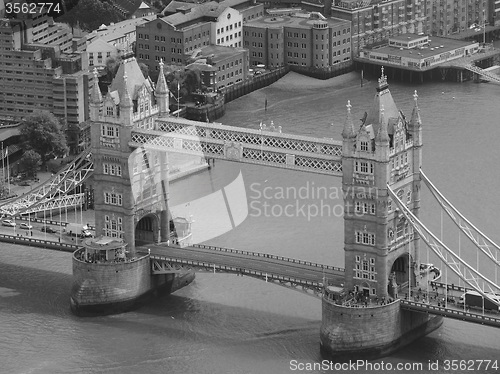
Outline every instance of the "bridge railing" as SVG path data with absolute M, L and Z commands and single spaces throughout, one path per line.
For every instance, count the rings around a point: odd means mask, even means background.
M 256 276 L 270 280 L 274 280 L 287 282 L 291 282 L 312 287 L 322 287 L 321 282 L 307 280 L 273 273 L 264 272 L 257 269 L 222 265 L 200 261 L 179 259 L 150 254 L 150 259 L 159 260 L 198 267 L 202 267 L 208 269 L 213 269 L 221 271 L 232 272 L 244 275 Z
M 31 216 L 28 220 L 28 216 L 19 216 L 15 218 L 16 220 L 34 222 L 38 223 L 55 225 L 59 226 L 60 225 L 64 227 L 68 225 L 69 223 L 70 222 L 63 221 L 49 220 L 35 217 L 31 218 Z M 95 226 L 91 225 L 87 223 L 88 229 L 91 230 L 95 230 Z
M 462 311 L 454 309 L 450 309 L 433 305 L 416 302 L 408 300 L 401 300 L 401 304 L 413 307 L 416 309 L 432 311 L 436 314 L 472 321 L 482 321 L 482 323 L 495 324 L 500 326 L 500 318 L 481 314 L 471 313 L 466 311 Z
M 327 270 L 331 270 L 341 272 L 345 272 L 345 269 L 328 265 L 321 264 L 315 263 L 308 261 L 301 260 L 280 256 L 258 252 L 247 251 L 234 249 L 201 244 L 193 244 L 192 247 L 211 250 L 222 252 L 240 254 L 257 257 L 259 257 L 289 262 L 304 265 L 315 267 Z
M 0 242 L 5 242 L 25 245 L 28 246 L 33 246 L 45 248 L 56 249 L 68 252 L 73 252 L 82 247 L 77 245 L 65 243 L 57 242 L 49 240 L 39 239 L 26 236 L 17 235 L 19 236 L 12 235 L 0 234 Z

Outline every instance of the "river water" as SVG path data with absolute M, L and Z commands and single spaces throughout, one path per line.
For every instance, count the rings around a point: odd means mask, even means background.
M 320 301 L 302 293 L 252 279 L 230 275 L 198 274 L 194 283 L 170 296 L 156 300 L 136 311 L 119 315 L 79 319 L 70 313 L 71 254 L 53 251 L 1 244 L 0 259 L 0 373 L 251 373 L 258 374 L 291 372 L 290 360 L 310 364 L 322 361 L 319 352 Z M 500 86 L 491 84 L 435 82 L 416 86 L 390 81 L 390 89 L 398 107 L 410 116 L 413 105 L 413 92 L 417 88 L 423 126 L 423 170 L 459 209 L 495 241 L 500 243 L 500 205 L 497 195 L 500 178 L 498 171 L 500 156 Z M 314 187 L 341 188 L 339 178 L 217 161 L 212 170 L 175 183 L 171 192 L 173 204 L 179 204 L 217 190 L 234 180 L 241 171 L 251 207 L 244 222 L 233 230 L 208 242 L 218 245 L 266 252 L 343 267 L 343 220 L 336 209 L 309 218 L 299 210 L 285 216 L 279 212 L 288 204 L 298 204 L 294 196 L 276 195 L 281 189 L 313 191 Z M 372 105 L 376 84 L 375 78 L 360 87 L 359 77 L 353 73 L 339 79 L 322 82 L 290 75 L 271 86 L 229 103 L 222 123 L 257 129 L 261 121 L 283 127 L 283 132 L 339 139 L 346 112 L 346 100 L 351 99 L 353 118 L 358 119 Z M 441 328 L 389 357 L 376 360 L 371 363 L 423 363 L 423 373 L 461 372 L 444 369 L 445 360 L 481 359 L 500 360 L 500 335 L 497 329 L 446 319 Z M 429 193 L 423 192 L 421 219 L 440 236 L 440 213 Z M 444 218 L 443 238 L 456 245 L 458 234 Z M 473 262 L 476 257 L 475 250 L 462 239 L 462 250 Z M 321 203 L 319 197 L 310 195 L 301 200 L 308 207 Z M 267 214 L 261 209 L 265 201 L 275 208 Z M 428 362 L 440 363 L 439 372 L 428 368 Z M 329 200 L 330 204 L 342 206 L 341 196 Z M 371 373 L 377 371 L 359 368 L 358 373 Z M 428 251 L 422 248 L 422 260 L 426 261 Z M 479 370 L 475 372 L 494 373 L 498 370 Z M 269 110 L 263 111 L 266 97 Z M 429 262 L 437 261 L 429 253 Z M 295 372 L 328 372 L 320 370 Z

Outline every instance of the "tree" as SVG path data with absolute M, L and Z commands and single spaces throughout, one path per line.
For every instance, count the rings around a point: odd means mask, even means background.
M 147 79 L 149 75 L 149 68 L 146 64 L 141 62 L 141 63 L 138 64 L 140 69 L 143 74 L 144 78 Z
M 96 0 L 79 0 L 72 5 L 72 8 L 62 16 L 58 18 L 58 22 L 66 22 L 72 27 L 79 24 L 82 29 L 89 31 L 97 29 L 102 24 L 109 24 L 112 22 L 120 22 L 123 18 L 113 6 L 108 2 Z
M 113 57 L 109 57 L 106 61 L 105 64 L 105 68 L 108 82 L 111 82 L 114 78 L 119 68 L 120 63 L 117 59 Z
M 41 161 L 41 157 L 38 153 L 33 150 L 27 150 L 23 155 L 19 162 L 20 168 L 30 177 L 36 177 L 39 165 Z
M 198 69 L 188 69 L 185 73 L 184 85 L 189 93 L 192 93 L 196 91 L 201 89 L 201 82 L 202 84 L 201 75 L 201 71 Z
M 61 157 L 68 152 L 68 149 L 65 135 L 60 122 L 53 114 L 45 111 L 41 111 L 30 116 L 24 119 L 21 127 L 20 134 L 24 142 L 25 149 L 32 149 L 40 155 L 42 163 L 43 165 L 51 158 L 55 156 Z

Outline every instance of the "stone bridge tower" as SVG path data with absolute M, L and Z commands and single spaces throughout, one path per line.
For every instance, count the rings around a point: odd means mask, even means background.
M 90 100 L 91 139 L 94 168 L 95 190 L 96 236 L 104 236 L 124 239 L 128 246 L 128 250 L 133 256 L 136 239 L 146 242 L 155 242 L 166 241 L 169 235 L 168 194 L 168 183 L 160 183 L 166 180 L 167 163 L 163 156 L 141 149 L 135 150 L 128 144 L 132 139 L 132 131 L 134 127 L 149 129 L 154 129 L 155 121 L 158 117 L 168 115 L 169 109 L 168 90 L 163 72 L 163 63 L 160 61 L 160 73 L 156 88 L 149 78 L 144 77 L 135 58 L 130 58 L 122 61 L 107 94 L 103 98 L 98 84 L 94 84 Z M 97 81 L 97 70 L 93 78 Z
M 382 67 L 382 75 L 378 81 L 377 91 L 372 108 L 366 113 L 361 126 L 356 126 L 353 122 L 350 102 L 347 106 L 347 116 L 342 133 L 343 139 L 343 178 L 342 183 L 345 200 L 345 209 L 344 220 L 346 289 L 358 291 L 373 297 L 396 297 L 410 280 L 413 287 L 418 280 L 419 260 L 419 243 L 417 235 L 412 232 L 410 226 L 388 194 L 388 184 L 404 203 L 408 205 L 417 216 L 420 204 L 420 174 L 422 137 L 420 119 L 416 91 L 414 97 L 415 103 L 410 120 L 406 119 L 403 113 L 397 109 L 388 87 L 387 80 Z

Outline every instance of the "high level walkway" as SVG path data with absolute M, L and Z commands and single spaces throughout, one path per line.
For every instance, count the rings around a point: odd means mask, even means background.
M 323 285 L 341 286 L 344 281 L 344 269 L 336 267 L 269 254 L 203 245 L 195 245 L 182 248 L 177 246 L 163 244 L 147 246 L 136 248 L 139 253 L 150 253 L 153 274 L 181 273 L 189 269 L 196 271 L 233 273 L 252 277 L 302 291 L 313 296 L 322 297 Z

